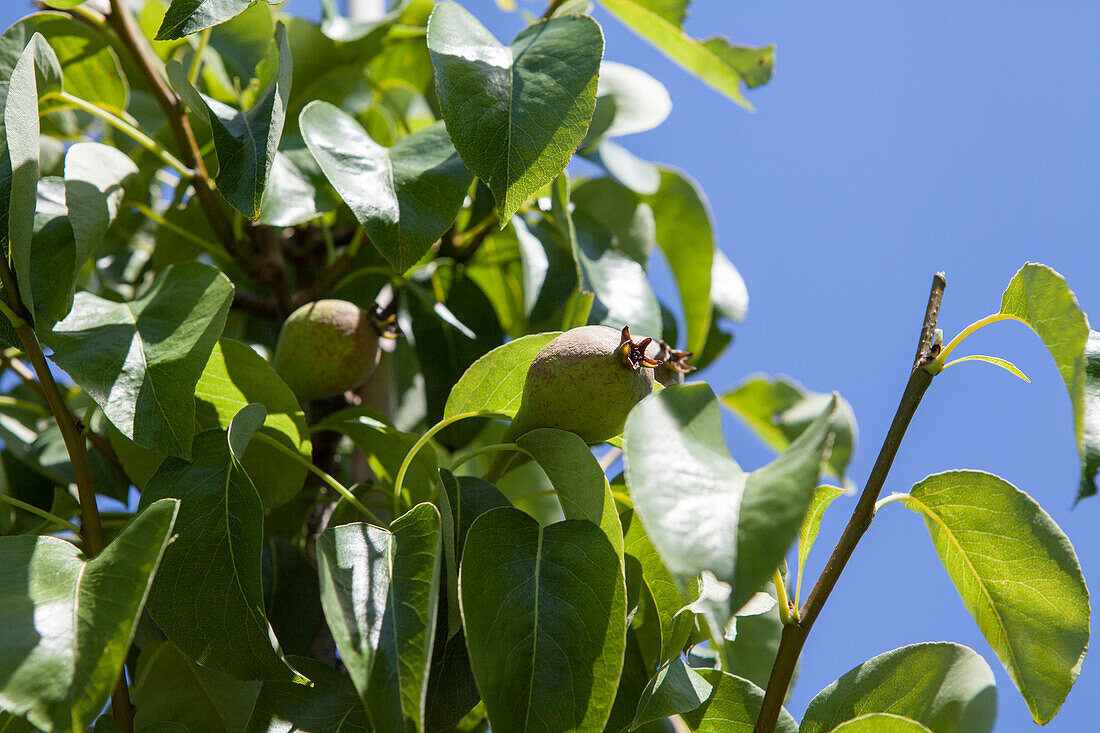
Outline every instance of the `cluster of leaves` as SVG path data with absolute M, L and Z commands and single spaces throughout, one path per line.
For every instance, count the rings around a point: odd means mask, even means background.
M 693 352 L 700 369 L 720 357 L 748 306 L 744 282 L 716 245 L 705 195 L 685 173 L 635 157 L 614 139 L 660 125 L 672 104 L 662 85 L 641 70 L 604 60 L 604 37 L 585 0 L 554 2 L 505 46 L 457 3 L 403 0 L 372 23 L 343 19 L 326 0 L 320 25 L 249 0 L 112 1 L 109 18 L 72 0 L 47 0 L 56 9 L 24 17 L 0 36 L 0 230 L 5 246 L 0 334 L 9 387 L 0 400 L 0 730 L 277 731 L 668 730 L 671 715 L 697 732 L 751 728 L 789 611 L 785 555 L 798 540 L 798 583 L 824 509 L 844 491 L 818 485 L 823 469 L 843 482 L 857 436 L 850 406 L 782 378 L 754 377 L 719 399 L 704 382 L 668 387 L 641 401 L 610 448 L 593 449 L 572 433 L 540 428 L 516 440 L 524 460 L 493 484 L 481 479 L 505 426 L 520 405 L 527 365 L 558 332 L 587 323 L 629 328 Z M 963 600 L 1041 723 L 1053 717 L 1076 678 L 1088 639 L 1088 595 L 1069 540 L 1028 495 L 989 473 L 952 472 L 927 478 L 898 500 L 920 514 Z M 951 644 L 922 644 L 884 653 L 825 688 L 808 708 L 801 730 L 990 730 L 996 707 L 992 673 L 976 652 Z M 361 392 L 302 405 L 265 359 L 289 310 L 323 296 L 389 309 L 402 330 Z M 1009 285 L 999 317 L 1025 321 L 1047 344 L 1072 396 L 1087 495 L 1100 462 L 1094 333 L 1059 275 L 1030 264 Z M 732 101 L 771 77 L 772 50 L 690 38 L 683 29 L 687 0 L 598 0 L 605 10 Z M 742 471 L 720 439 L 723 403 L 782 454 L 757 472 Z M 679 303 L 661 303 L 646 272 L 659 251 L 678 283 Z M 43 344 L 66 379 L 58 395 L 49 371 L 30 372 Z M 81 505 L 71 487 L 91 484 L 104 509 Z M 98 515 L 107 546 L 94 547 L 87 528 Z M 90 451 L 65 438 L 74 424 Z M 779 729 L 799 729 L 784 711 Z

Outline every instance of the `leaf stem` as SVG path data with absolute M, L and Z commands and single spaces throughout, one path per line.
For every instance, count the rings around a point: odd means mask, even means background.
M 200 34 L 197 46 L 194 51 L 194 53 L 188 73 L 188 79 L 192 86 L 196 84 L 202 65 L 202 56 L 209 41 L 211 33 L 211 28 L 205 28 Z
M 297 462 L 342 496 L 346 501 L 359 511 L 373 523 L 381 527 L 387 526 L 358 500 L 350 490 L 329 474 L 316 466 L 300 454 L 284 445 L 265 433 L 258 431 L 252 437 L 275 448 Z
M 501 451 L 507 451 L 525 453 L 528 452 L 514 443 L 501 443 L 483 446 L 470 451 L 454 460 L 450 470 L 453 472 L 462 465 L 475 458 L 486 454 Z
M 797 623 L 798 621 L 798 611 L 790 604 L 784 579 L 778 567 L 773 574 L 773 583 L 775 587 L 778 608 L 781 621 L 784 626 Z
M 907 493 L 893 492 L 888 496 L 878 500 L 875 505 L 874 510 L 876 514 L 883 506 L 907 499 L 911 496 Z
M 928 371 L 933 374 L 938 374 L 944 369 L 946 360 L 953 350 L 959 346 L 965 339 L 978 330 L 993 323 L 1005 320 L 1014 320 L 1029 325 L 1026 321 L 1014 315 L 1002 313 L 996 313 L 985 317 L 970 324 L 946 344 L 935 358 L 924 367 Z
M 220 259 L 225 257 L 225 252 L 217 246 L 197 236 L 191 232 L 170 221 L 147 205 L 140 202 L 130 202 L 133 208 L 160 226 L 191 242 L 207 253 Z
M 42 99 L 56 99 L 81 110 L 99 119 L 128 136 L 142 147 L 155 155 L 168 165 L 174 168 L 184 177 L 191 177 L 196 173 L 168 151 L 159 143 L 125 120 L 102 108 L 81 98 L 66 92 L 61 91 L 43 95 Z
M 407 453 L 400 467 L 394 484 L 393 513 L 394 518 L 400 517 L 400 501 L 403 482 L 412 461 L 418 453 L 428 442 L 433 436 L 448 426 L 464 419 L 479 417 L 510 417 L 505 414 L 493 411 L 472 411 L 474 412 L 461 413 L 439 421 L 421 436 Z
M 924 368 L 932 359 L 930 354 L 946 281 L 942 273 L 937 273 L 933 280 L 914 363 L 898 408 L 856 507 L 821 575 L 798 614 L 798 621 L 784 626 L 780 643 L 753 733 L 773 733 L 802 649 L 810 631 L 858 543 L 873 519 L 878 498 L 906 431 L 926 390 L 935 376 Z
M 80 535 L 80 527 L 72 522 L 53 514 L 38 507 L 2 493 L 0 493 L 0 501 L 22 510 L 33 514 L 76 534 Z

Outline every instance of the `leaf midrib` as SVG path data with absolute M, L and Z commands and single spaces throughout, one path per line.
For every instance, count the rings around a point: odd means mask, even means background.
M 544 529 L 539 525 L 535 562 L 534 579 L 535 583 L 534 598 L 534 619 L 532 637 L 531 672 L 527 689 L 527 702 L 524 721 L 524 730 L 529 729 L 530 717 L 532 709 L 533 690 L 535 689 L 536 665 L 539 619 L 541 577 L 540 577 Z

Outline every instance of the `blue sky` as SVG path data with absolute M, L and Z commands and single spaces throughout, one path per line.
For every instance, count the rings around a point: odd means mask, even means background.
M 1100 100 L 1092 77 L 1100 67 L 1100 4 L 1084 2 L 787 2 L 696 0 L 686 27 L 694 36 L 725 34 L 738 43 L 778 45 L 776 73 L 770 84 L 749 94 L 758 111 L 751 115 L 684 73 L 604 14 L 597 13 L 607 39 L 606 58 L 642 67 L 668 86 L 675 108 L 663 127 L 619 141 L 640 156 L 677 165 L 693 174 L 710 196 L 721 246 L 741 271 L 752 296 L 749 314 L 727 356 L 704 376 L 720 393 L 753 372 L 786 373 L 818 391 L 837 390 L 853 404 L 861 431 L 851 474 L 860 484 L 870 468 L 906 381 L 933 272 L 945 270 L 949 281 L 940 321 L 947 338 L 971 321 L 998 309 L 1003 288 L 1025 260 L 1047 263 L 1066 276 L 1085 310 L 1100 320 L 1100 180 Z M 1073 541 L 1090 584 L 1100 584 L 1100 497 L 1071 508 L 1079 472 L 1068 396 L 1052 361 L 1037 337 L 1016 323 L 992 325 L 967 341 L 965 351 L 1011 358 L 1033 380 L 1030 386 L 991 366 L 970 363 L 953 367 L 934 381 L 900 451 L 885 490 L 904 491 L 927 474 L 957 467 L 995 471 L 1038 500 Z M 1027 708 L 953 590 L 918 517 L 896 503 L 883 509 L 859 547 L 809 638 L 789 708 L 798 718 L 817 690 L 873 655 L 913 642 L 951 640 L 971 646 L 988 658 L 999 686 L 998 733 L 1034 730 Z M 1090 659 L 1051 730 L 1087 730 L 1091 725 L 1100 675 L 1096 660 Z M 725 431 L 732 454 L 746 469 L 763 465 L 771 455 L 731 417 Z M 813 581 L 854 504 L 839 499 L 827 516 L 808 573 Z M 499 12 L 493 0 L 464 1 L 505 42 L 520 28 L 520 18 Z M 4 28 L 23 13 L 21 1 L 0 8 Z M 291 11 L 315 16 L 319 2 L 291 0 Z M 662 273 L 659 291 L 669 300 L 675 291 Z

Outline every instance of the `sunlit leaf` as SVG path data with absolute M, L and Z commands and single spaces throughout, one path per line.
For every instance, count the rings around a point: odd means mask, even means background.
M 471 365 L 454 386 L 447 401 L 444 417 L 479 411 L 487 411 L 513 416 L 519 407 L 528 368 L 540 349 L 561 333 L 559 331 L 528 335 L 511 341 L 490 351 Z
M 690 712 L 683 714 L 683 718 L 695 733 L 748 733 L 752 731 L 763 700 L 764 691 L 749 681 L 731 674 L 713 670 L 699 671 L 700 676 L 713 686 L 713 692 L 703 705 Z M 785 709 L 781 709 L 775 730 L 779 733 L 795 733 L 800 731 L 798 724 Z
M 815 542 L 820 528 L 821 521 L 827 508 L 835 499 L 844 494 L 846 490 L 833 486 L 824 485 L 816 488 L 806 515 L 799 530 L 798 547 L 798 563 L 796 593 L 796 598 L 801 599 L 801 591 L 802 577 L 807 557 Z
M 252 4 L 255 0 L 172 0 L 156 36 L 156 40 L 167 40 L 176 39 L 212 27 L 230 19 L 244 11 Z

